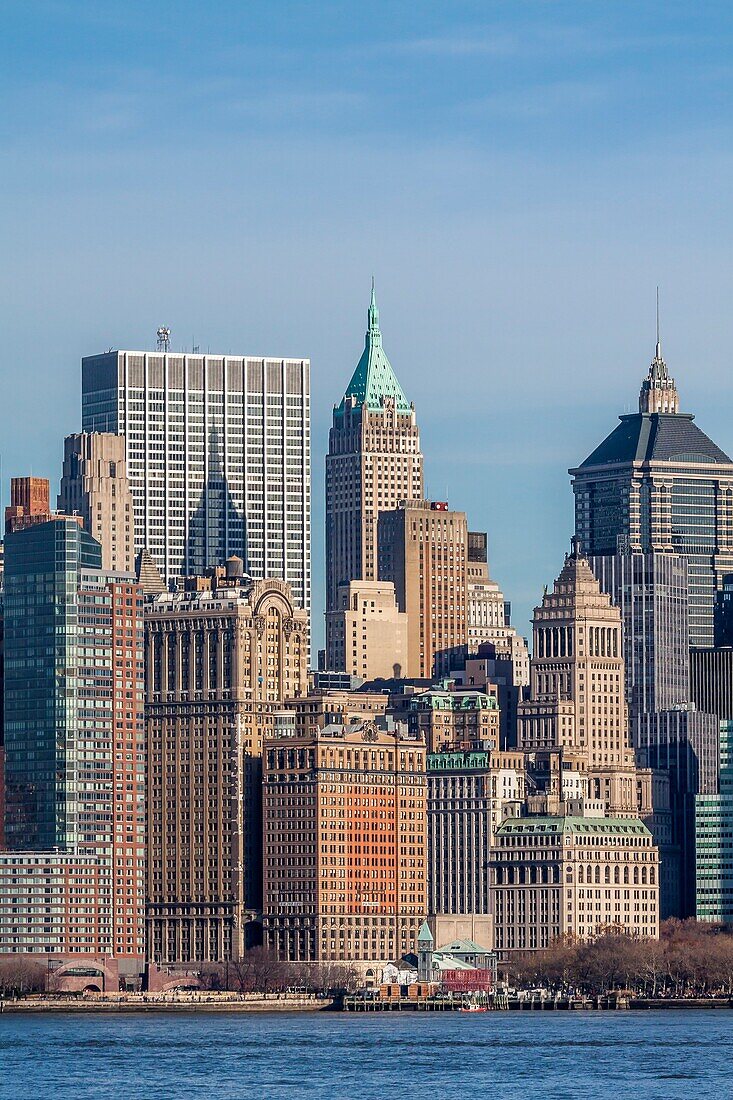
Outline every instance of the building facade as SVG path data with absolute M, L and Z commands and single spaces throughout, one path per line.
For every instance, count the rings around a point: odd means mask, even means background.
M 309 360 L 134 351 L 116 351 L 82 360 L 82 431 L 113 433 L 125 436 L 127 472 L 134 500 L 135 552 L 147 547 L 167 583 L 177 577 L 198 574 L 235 554 L 244 560 L 246 571 L 256 579 L 279 577 L 291 586 L 297 605 L 310 608 L 310 407 Z
M 490 888 L 489 862 L 494 833 L 505 817 L 518 814 L 525 799 L 525 770 L 523 753 L 481 748 L 479 742 L 473 750 L 429 753 L 427 759 L 428 801 L 428 856 L 427 869 L 429 914 L 434 915 L 485 915 L 493 912 Z
M 456 688 L 450 684 L 411 695 L 408 700 L 407 711 L 408 725 L 411 732 L 420 734 L 425 741 L 429 753 L 466 750 L 472 745 L 478 742 L 495 750 L 499 747 L 499 735 L 500 715 L 495 691 Z
M 10 851 L 44 853 L 43 862 L 59 868 L 50 875 L 59 883 L 79 859 L 95 861 L 98 898 L 90 897 L 89 906 L 104 912 L 110 953 L 138 964 L 144 954 L 144 911 L 146 848 L 145 786 L 146 766 L 143 712 L 143 641 L 142 602 L 133 576 L 101 569 L 101 546 L 72 518 L 59 517 L 7 535 L 4 604 L 5 837 Z M 103 946 L 101 938 L 89 943 L 94 952 Z M 57 860 L 51 853 L 68 853 L 69 861 Z
M 696 919 L 729 925 L 733 924 L 733 721 L 728 720 L 720 722 L 720 789 L 718 794 L 698 795 L 695 800 L 696 905 Z
M 51 518 L 50 501 L 50 487 L 48 479 L 30 476 L 11 478 L 10 503 L 5 510 L 5 533 L 11 533 L 39 523 L 45 523 Z
M 328 689 L 311 690 L 306 696 L 285 699 L 285 708 L 291 716 L 298 736 L 304 736 L 311 733 L 317 728 L 322 729 L 331 725 L 347 725 L 356 721 L 375 721 L 384 717 L 387 713 L 389 705 L 389 696 L 381 692 Z
M 423 499 L 423 461 L 414 407 L 406 398 L 383 348 L 373 286 L 364 349 L 341 403 L 334 407 L 326 466 L 326 612 L 337 610 L 339 587 L 353 580 L 375 581 L 379 578 L 377 555 L 377 525 L 379 512 L 396 508 L 401 500 Z M 329 669 L 339 669 L 330 651 L 327 660 Z
M 446 502 L 405 500 L 396 508 L 380 513 L 378 521 L 379 579 L 394 583 L 399 610 L 407 614 L 408 630 L 406 677 L 444 677 L 465 659 L 467 646 L 467 563 L 468 533 L 465 513 L 450 511 Z
M 347 585 L 338 586 L 337 609 L 326 613 L 327 650 L 333 659 L 335 668 L 365 680 L 380 678 L 401 678 L 407 666 L 407 615 L 398 609 L 393 583 L 384 581 L 352 581 Z
M 628 549 L 621 553 L 595 556 L 588 559 L 602 590 L 609 594 L 614 605 L 620 610 L 623 626 L 623 649 L 627 696 L 632 734 L 635 744 L 638 715 L 646 712 L 666 710 L 689 702 L 688 637 L 688 560 L 680 555 Z
M 492 887 L 494 892 L 496 949 L 500 959 L 508 960 L 515 953 L 544 949 L 567 934 L 582 940 L 592 939 L 607 928 L 619 928 L 635 936 L 657 938 L 659 930 L 658 852 L 648 829 L 640 820 L 631 818 L 554 816 L 507 819 L 496 831 L 491 865 Z
M 679 413 L 679 399 L 674 381 L 668 374 L 659 343 L 641 392 L 638 413 L 622 416 L 616 429 L 576 468 L 570 471 L 575 499 L 575 531 L 585 553 L 591 557 L 614 555 L 621 551 L 662 553 L 685 557 L 688 564 L 689 604 L 688 625 L 690 646 L 713 646 L 716 593 L 722 586 L 724 576 L 733 570 L 733 461 L 694 424 L 692 415 Z
M 63 470 L 58 503 L 59 511 L 68 515 L 81 515 L 85 527 L 102 546 L 102 564 L 104 569 L 129 573 L 135 572 L 133 500 L 126 472 L 125 441 L 122 436 L 106 433 L 95 432 L 70 435 L 65 438 Z
M 713 714 L 721 721 L 733 721 L 733 648 L 719 648 L 694 649 L 689 652 L 690 670 L 690 686 L 689 697 L 692 704 L 700 711 Z
M 427 912 L 426 849 L 427 842 L 425 748 L 424 740 L 391 723 L 356 722 L 329 726 L 299 737 L 291 718 L 286 715 L 284 724 L 266 735 L 263 763 L 263 917 L 265 942 L 280 958 L 307 962 L 340 961 L 355 963 L 369 980 L 386 960 L 397 958 L 412 950 L 420 925 Z
M 297 608 L 289 586 L 279 579 L 254 581 L 243 575 L 241 559 L 230 559 L 224 568 L 211 569 L 209 577 L 192 577 L 178 593 L 164 593 L 146 600 L 146 721 L 149 767 L 148 805 L 149 849 L 147 917 L 149 950 L 153 962 L 220 961 L 239 957 L 244 949 L 247 924 L 261 904 L 261 761 L 263 733 L 273 724 L 285 698 L 306 693 L 307 685 L 308 620 L 304 610 Z
M 620 613 L 600 587 L 587 561 L 580 553 L 575 539 L 551 593 L 547 591 L 533 616 L 534 645 L 530 671 L 530 698 L 518 706 L 519 747 L 526 750 L 561 748 L 574 755 L 589 776 L 591 797 L 604 799 L 608 814 L 639 814 L 637 780 L 634 753 L 630 740 L 625 697 L 625 680 Z

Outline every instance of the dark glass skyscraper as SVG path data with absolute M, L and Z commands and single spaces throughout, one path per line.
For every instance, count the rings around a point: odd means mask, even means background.
M 712 646 L 716 591 L 722 586 L 723 576 L 733 570 L 733 461 L 695 425 L 693 415 L 679 413 L 679 397 L 657 344 L 656 353 L 640 392 L 639 413 L 621 416 L 619 425 L 578 467 L 571 470 L 575 500 L 575 530 L 588 557 L 606 556 L 625 551 L 679 555 L 687 559 L 689 592 L 688 633 L 690 646 Z

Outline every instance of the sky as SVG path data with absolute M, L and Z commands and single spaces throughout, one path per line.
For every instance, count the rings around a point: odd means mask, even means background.
M 362 350 L 371 276 L 375 281 L 385 350 L 418 414 L 429 495 L 468 512 L 470 528 L 489 532 L 490 569 L 513 604 L 515 624 L 526 633 L 532 609 L 559 571 L 573 526 L 568 468 L 580 462 L 636 401 L 655 343 L 655 288 L 659 284 L 663 352 L 687 410 L 724 450 L 733 451 L 730 350 L 733 346 L 733 4 L 704 2 L 379 2 L 224 2 L 0 0 L 3 48 L 0 84 L 0 442 L 3 498 L 11 476 L 32 473 L 59 480 L 64 435 L 80 429 L 80 358 L 111 347 L 153 348 L 158 325 L 172 328 L 172 346 L 241 354 L 309 357 L 312 362 L 314 643 L 320 645 L 323 598 L 323 463 L 332 405 L 339 400 Z

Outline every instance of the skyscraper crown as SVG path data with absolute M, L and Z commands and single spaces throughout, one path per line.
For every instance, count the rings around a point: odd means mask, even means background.
M 639 411 L 643 414 L 661 413 L 674 414 L 679 413 L 679 398 L 674 379 L 669 376 L 666 364 L 662 356 L 660 335 L 659 314 L 659 296 L 657 287 L 657 336 L 655 354 L 650 366 L 647 377 L 642 384 L 639 400 Z
M 372 285 L 364 350 L 347 388 L 341 407 L 350 397 L 357 406 L 365 406 L 371 410 L 380 410 L 392 402 L 398 412 L 410 412 L 410 406 L 382 346 L 382 338 L 379 323 L 379 313 L 376 303 L 374 284 L 372 279 Z

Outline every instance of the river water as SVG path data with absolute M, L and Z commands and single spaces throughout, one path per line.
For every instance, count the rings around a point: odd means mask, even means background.
M 340 1100 L 454 1100 L 488 1096 L 494 1100 L 597 1100 L 607 1097 L 617 1100 L 700 1100 L 733 1097 L 733 1010 L 669 1010 L 649 1012 L 430 1014 L 415 1013 L 362 1015 L 325 1013 L 271 1014 L 57 1014 L 26 1016 L 0 1015 L 0 1100 L 181 1100 L 298 1098 Z

